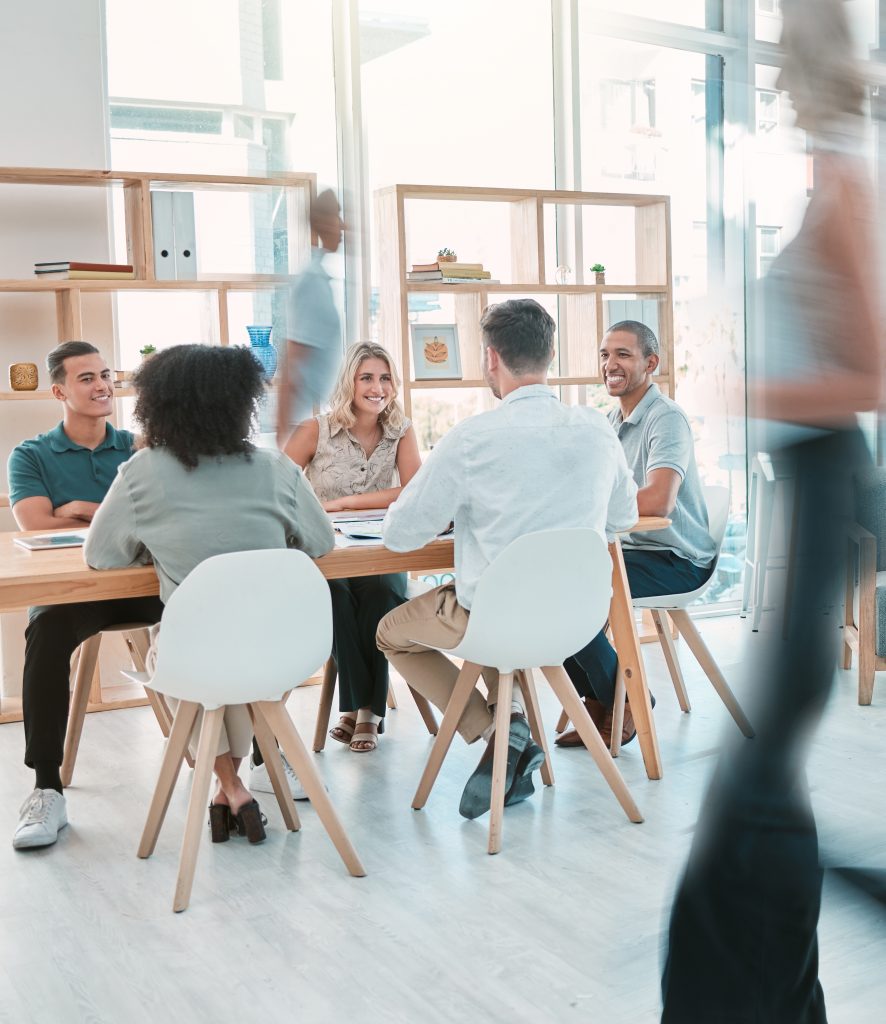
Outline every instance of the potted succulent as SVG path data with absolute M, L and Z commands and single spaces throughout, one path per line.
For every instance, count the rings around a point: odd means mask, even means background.
M 596 284 L 601 285 L 605 284 L 605 266 L 599 263 L 595 263 L 590 269 L 595 275 Z
M 144 360 L 155 354 L 157 350 L 155 346 L 151 344 L 147 344 L 138 351 Z
M 443 248 L 438 251 L 437 256 L 438 263 L 443 262 L 455 262 L 457 259 L 456 253 L 452 250 L 448 248 Z

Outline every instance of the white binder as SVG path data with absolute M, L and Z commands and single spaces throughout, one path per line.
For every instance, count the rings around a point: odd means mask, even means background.
M 175 264 L 175 248 L 174 241 L 172 192 L 157 190 L 151 192 L 151 199 L 155 279 L 162 281 L 176 279 Z
M 197 275 L 195 218 L 194 211 L 194 192 L 172 192 L 172 213 L 175 255 L 175 277 L 180 280 L 195 280 Z

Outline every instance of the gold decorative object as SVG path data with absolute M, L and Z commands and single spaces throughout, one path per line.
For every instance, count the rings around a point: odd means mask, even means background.
M 426 361 L 430 364 L 441 364 L 446 362 L 449 357 L 448 346 L 435 335 L 432 340 L 427 341 L 424 346 L 424 354 Z
M 14 363 L 9 365 L 9 375 L 10 385 L 13 391 L 35 391 L 38 387 L 38 368 L 36 364 L 29 362 Z

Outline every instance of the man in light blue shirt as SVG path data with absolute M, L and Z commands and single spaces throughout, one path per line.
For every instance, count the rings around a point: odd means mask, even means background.
M 339 204 L 333 192 L 327 189 L 319 194 L 311 203 L 310 220 L 312 231 L 319 237 L 320 245 L 312 249 L 310 261 L 293 282 L 288 300 L 287 317 L 287 339 L 283 354 L 277 416 L 278 443 L 282 447 L 294 426 L 312 415 L 314 408 L 326 403 L 333 389 L 342 359 L 340 319 L 333 296 L 330 277 L 323 265 L 324 257 L 339 250 L 344 227 Z
M 624 530 L 637 522 L 636 487 L 617 437 L 602 415 L 585 407 L 570 407 L 560 402 L 545 382 L 553 354 L 554 320 L 534 299 L 515 299 L 488 307 L 481 320 L 484 376 L 501 406 L 457 424 L 439 443 L 387 513 L 382 533 L 386 547 L 403 552 L 421 547 L 454 522 L 456 583 L 441 586 L 387 614 L 378 627 L 379 647 L 412 688 L 445 711 L 459 672 L 452 661 L 426 645 L 452 649 L 465 634 L 476 585 L 484 570 L 511 541 L 527 533 L 561 527 L 591 527 L 602 535 Z M 514 687 L 506 782 L 506 804 L 514 804 L 533 793 L 532 771 L 542 763 L 543 754 L 530 740 L 519 687 Z M 498 686 L 498 672 L 485 670 L 488 699 L 474 689 L 457 729 L 466 741 L 491 740 Z M 492 745 L 489 741 L 483 758 L 465 788 L 459 811 L 472 819 L 490 808 Z
M 691 429 L 686 413 L 651 381 L 659 362 L 659 343 L 651 329 L 636 320 L 618 322 L 605 333 L 600 348 L 601 368 L 608 393 L 618 399 L 619 404 L 609 415 L 638 487 L 637 500 L 640 515 L 671 517 L 672 525 L 665 530 L 632 534 L 622 542 L 629 587 L 634 598 L 693 591 L 704 583 L 711 574 L 717 549 L 708 529 L 707 513 L 695 459 Z M 585 649 L 566 661 L 565 667 L 608 746 L 610 739 L 618 657 L 602 631 Z M 625 707 L 622 743 L 629 742 L 636 734 L 629 703 Z M 579 746 L 583 743 L 575 730 L 568 731 L 555 741 L 561 746 Z

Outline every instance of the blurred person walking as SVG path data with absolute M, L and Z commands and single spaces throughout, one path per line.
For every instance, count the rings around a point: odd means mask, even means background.
M 822 881 L 816 830 L 805 781 L 805 748 L 829 698 L 840 638 L 828 606 L 838 603 L 840 574 L 846 550 L 844 523 L 851 518 L 854 475 L 870 462 L 855 414 L 880 407 L 883 353 L 874 236 L 872 193 L 861 149 L 863 88 L 852 59 L 850 35 L 843 0 L 783 0 L 783 64 L 777 87 L 789 93 L 799 125 L 813 142 L 815 187 L 798 234 L 774 262 L 764 284 L 765 331 L 752 394 L 753 411 L 763 423 L 759 445 L 788 467 L 795 487 L 793 533 L 780 622 L 762 641 L 750 671 L 760 690 L 753 720 L 758 736 L 724 752 L 706 799 L 688 865 L 673 904 L 663 979 L 663 1024 L 820 1024 L 828 1019 L 818 973 L 817 927 Z
M 277 410 L 277 443 L 282 448 L 296 425 L 313 415 L 315 408 L 326 404 L 334 387 L 343 356 L 340 319 L 333 296 L 330 276 L 323 265 L 326 255 L 337 252 L 341 244 L 344 227 L 339 203 L 333 191 L 327 188 L 311 201 L 310 225 L 320 244 L 312 248 L 310 260 L 293 281 L 287 305 L 287 338 L 281 363 L 280 382 Z

